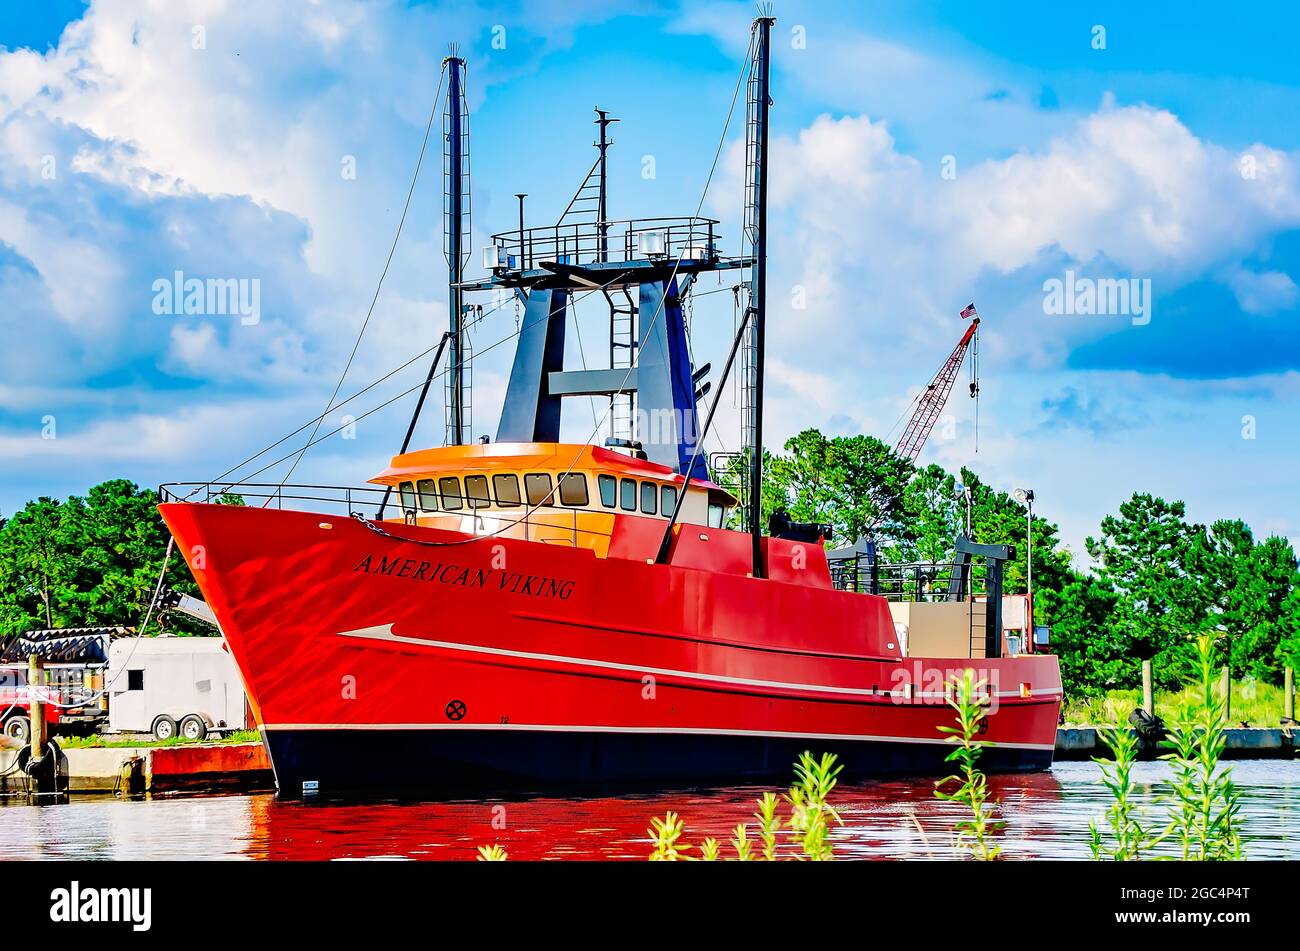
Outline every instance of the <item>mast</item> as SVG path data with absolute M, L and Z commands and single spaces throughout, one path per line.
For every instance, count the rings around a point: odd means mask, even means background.
M 765 577 L 762 550 L 762 509 L 764 364 L 767 272 L 766 235 L 768 189 L 768 140 L 770 97 L 770 40 L 774 17 L 760 15 L 754 22 L 758 42 L 756 52 L 757 82 L 757 154 L 754 171 L 756 191 L 755 250 L 751 296 L 752 317 L 753 385 L 753 400 L 748 520 L 752 538 L 753 577 Z
M 464 325 L 464 292 L 460 286 L 469 251 L 466 246 L 468 205 L 468 119 L 463 90 L 463 72 L 466 61 L 452 52 L 443 62 L 448 71 L 448 92 L 444 114 L 445 133 L 444 146 L 444 230 L 446 258 L 448 263 L 450 343 L 447 407 L 447 444 L 452 445 L 464 444 L 466 436 L 465 404 L 466 356 Z
M 610 144 L 607 133 L 607 127 L 619 119 L 611 119 L 608 112 L 597 107 L 595 111 L 598 117 L 595 121 L 599 128 L 599 138 L 596 144 L 599 150 L 598 169 L 598 191 L 597 224 L 600 246 L 599 262 L 608 262 L 608 231 L 609 227 L 607 209 L 607 151 Z

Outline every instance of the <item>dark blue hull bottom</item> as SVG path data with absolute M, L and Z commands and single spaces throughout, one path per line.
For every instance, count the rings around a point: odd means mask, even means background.
M 266 736 L 281 796 L 302 796 L 304 783 L 316 783 L 320 793 L 359 792 L 374 794 L 418 793 L 423 796 L 495 792 L 593 788 L 609 789 L 733 784 L 766 780 L 788 786 L 800 752 L 833 752 L 844 767 L 842 780 L 855 781 L 894 776 L 942 775 L 952 770 L 943 760 L 952 747 L 947 744 L 828 740 L 696 734 L 433 729 L 429 730 L 272 730 Z M 981 754 L 981 768 L 987 773 L 1039 771 L 1051 767 L 1053 750 L 990 747 Z

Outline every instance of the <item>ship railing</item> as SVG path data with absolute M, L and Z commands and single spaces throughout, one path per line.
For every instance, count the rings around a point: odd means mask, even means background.
M 713 261 L 718 258 L 718 220 L 691 216 L 613 220 L 604 222 L 604 231 L 598 222 L 571 222 L 504 232 L 492 236 L 493 249 L 489 249 L 489 267 L 495 271 L 521 271 L 535 269 L 543 261 L 575 265 L 660 259 Z
M 281 509 L 317 511 L 322 504 L 331 506 L 333 511 L 369 515 L 378 510 L 383 503 L 386 489 L 373 486 L 342 486 L 295 484 L 245 483 L 168 483 L 159 487 L 159 494 L 163 502 L 191 502 L 211 504 L 252 505 Z
M 545 503 L 533 504 L 511 502 L 503 506 L 490 494 L 480 497 L 457 496 L 463 506 L 456 510 L 407 508 L 397 492 L 388 493 L 383 487 L 367 487 L 258 483 L 168 483 L 159 487 L 161 501 L 237 505 L 317 512 L 327 505 L 324 515 L 337 512 L 379 520 L 390 510 L 406 524 L 418 524 L 419 515 L 474 518 L 475 534 L 489 535 L 519 528 L 525 540 L 557 540 L 566 535 L 574 548 L 587 537 L 608 539 L 611 533 L 581 526 L 578 517 L 586 508 Z
M 872 565 L 867 558 L 849 558 L 830 562 L 830 568 L 833 585 L 839 589 L 879 595 L 891 601 L 926 602 L 978 599 L 987 595 L 987 566 L 978 562 L 962 564 L 957 562 L 916 562 Z

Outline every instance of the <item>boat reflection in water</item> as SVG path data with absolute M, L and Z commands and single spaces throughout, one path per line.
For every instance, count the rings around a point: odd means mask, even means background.
M 754 801 L 767 787 L 729 787 L 724 789 L 581 798 L 546 797 L 448 802 L 278 800 L 271 794 L 122 801 L 91 797 L 44 809 L 14 804 L 0 810 L 0 858 L 359 860 L 374 859 L 473 860 L 478 845 L 500 843 L 513 859 L 643 859 L 649 850 L 645 832 L 651 818 L 672 810 L 683 815 L 691 844 L 711 835 L 725 842 L 738 822 L 753 823 Z M 989 777 L 990 788 L 1006 826 L 995 835 L 1008 859 L 1088 858 L 1088 821 L 1100 818 L 1109 801 L 1095 765 L 1059 762 L 1050 772 Z M 837 857 L 849 859 L 943 859 L 952 857 L 953 828 L 963 815 L 958 807 L 933 799 L 931 779 L 908 779 L 840 786 L 831 798 L 845 820 L 834 836 Z M 1300 859 L 1300 764 L 1286 761 L 1235 762 L 1233 775 L 1242 792 L 1250 859 Z M 1169 776 L 1166 764 L 1141 763 L 1136 772 L 1149 818 L 1164 812 L 1153 804 L 1154 785 Z

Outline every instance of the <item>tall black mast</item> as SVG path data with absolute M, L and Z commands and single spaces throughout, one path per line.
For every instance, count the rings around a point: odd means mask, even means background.
M 596 108 L 597 118 L 596 123 L 599 128 L 599 139 L 597 143 L 599 156 L 597 226 L 600 243 L 600 262 L 608 261 L 607 166 L 607 153 L 610 143 L 607 134 L 607 127 L 619 119 L 610 119 L 608 111 Z
M 464 130 L 462 124 L 462 71 L 466 62 L 453 54 L 445 60 L 448 70 L 447 124 L 445 148 L 446 166 L 445 214 L 447 219 L 447 259 L 449 274 L 449 307 L 450 329 L 448 443 L 459 445 L 465 443 L 464 398 L 464 293 L 460 286 L 463 279 L 464 254 L 462 224 L 464 192 Z
M 753 388 L 753 422 L 748 520 L 752 538 L 753 577 L 765 577 L 762 549 L 763 401 L 764 379 L 764 339 L 766 308 L 766 233 L 768 182 L 768 138 L 770 95 L 770 38 L 774 17 L 762 16 L 755 20 L 758 43 L 756 56 L 758 107 L 756 185 L 757 227 L 752 298 L 754 375 Z

